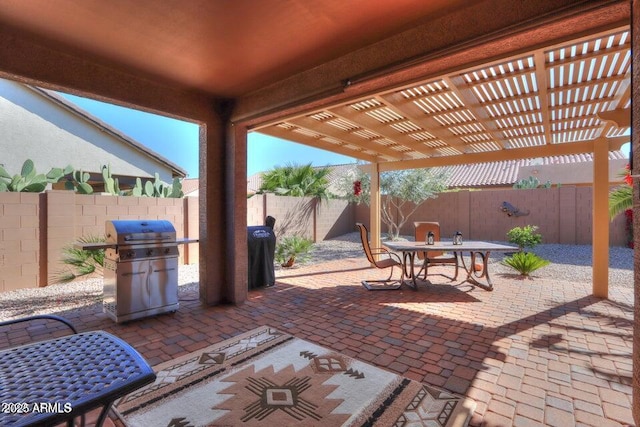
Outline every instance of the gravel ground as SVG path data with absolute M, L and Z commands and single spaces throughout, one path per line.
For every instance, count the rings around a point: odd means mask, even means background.
M 102 300 L 102 278 L 94 278 L 83 281 L 41 288 L 25 289 L 0 293 L 0 320 L 48 312 L 61 309 L 75 309 L 90 308 Z M 548 278 L 565 281 L 589 282 L 592 278 L 592 245 L 574 245 L 542 244 L 535 247 L 533 251 L 541 257 L 550 260 L 551 264 L 533 273 L 533 277 Z M 363 257 L 359 234 L 354 232 L 316 244 L 308 261 L 297 264 L 302 265 L 338 259 Z M 609 254 L 610 258 L 609 283 L 612 287 L 633 287 L 633 249 L 619 247 L 612 247 Z M 179 269 L 179 298 L 183 300 L 197 298 L 193 291 L 198 289 L 198 265 L 182 265 Z M 495 278 L 504 273 L 512 274 L 514 270 L 499 263 L 505 255 L 498 253 L 490 255 L 491 275 Z M 276 265 L 276 270 L 282 269 Z M 405 239 L 413 240 L 410 236 Z

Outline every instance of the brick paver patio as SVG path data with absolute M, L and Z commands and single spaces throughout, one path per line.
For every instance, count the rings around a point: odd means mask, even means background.
M 96 303 L 72 312 L 62 310 L 56 313 L 72 320 L 80 330 L 104 329 L 128 341 L 154 365 L 219 341 L 261 325 L 266 325 L 415 379 L 469 396 L 478 403 L 471 426 L 616 426 L 632 424 L 631 404 L 633 289 L 611 288 L 609 301 L 590 296 L 591 284 L 546 281 L 541 279 L 525 280 L 508 276 L 494 276 L 495 291 L 489 292 L 466 284 L 456 285 L 444 284 L 424 285 L 416 292 L 407 288 L 399 291 L 368 291 L 359 284 L 362 279 L 380 277 L 380 271 L 370 269 L 364 259 L 344 259 L 280 272 L 276 287 L 250 291 L 248 302 L 240 306 L 204 307 L 198 301 L 196 292 L 182 297 L 179 312 L 117 325 L 107 318 Z M 26 334 L 12 330 L 7 334 L 0 333 L 0 344 L 8 337 L 13 341 L 29 338 Z M 48 333 L 43 324 L 29 327 L 28 335 L 42 337 Z M 434 275 L 433 282 L 446 280 Z

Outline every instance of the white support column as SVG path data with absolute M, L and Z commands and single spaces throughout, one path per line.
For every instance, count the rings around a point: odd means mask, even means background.
M 602 298 L 608 298 L 608 276 L 609 254 L 609 221 L 608 204 L 609 182 L 609 168 L 608 153 L 609 147 L 606 138 L 600 137 L 594 143 L 594 156 L 593 163 L 594 167 L 593 184 L 593 216 L 592 220 L 593 264 L 593 295 Z
M 370 243 L 372 247 L 377 248 L 381 247 L 380 233 L 381 229 L 381 220 L 380 211 L 381 205 L 380 182 L 380 172 L 379 163 L 372 163 L 370 169 L 371 179 L 370 192 L 371 190 L 370 199 Z

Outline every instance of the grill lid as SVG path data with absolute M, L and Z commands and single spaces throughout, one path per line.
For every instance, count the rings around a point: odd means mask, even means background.
M 105 226 L 106 238 L 106 243 L 124 245 L 167 242 L 171 243 L 176 241 L 176 232 L 174 227 L 170 221 L 164 220 L 111 220 L 106 222 Z

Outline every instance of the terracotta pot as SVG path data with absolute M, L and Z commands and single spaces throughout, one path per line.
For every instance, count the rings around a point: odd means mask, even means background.
M 288 261 L 285 263 L 281 264 L 281 266 L 287 268 L 293 266 L 295 259 L 295 257 L 290 257 Z

